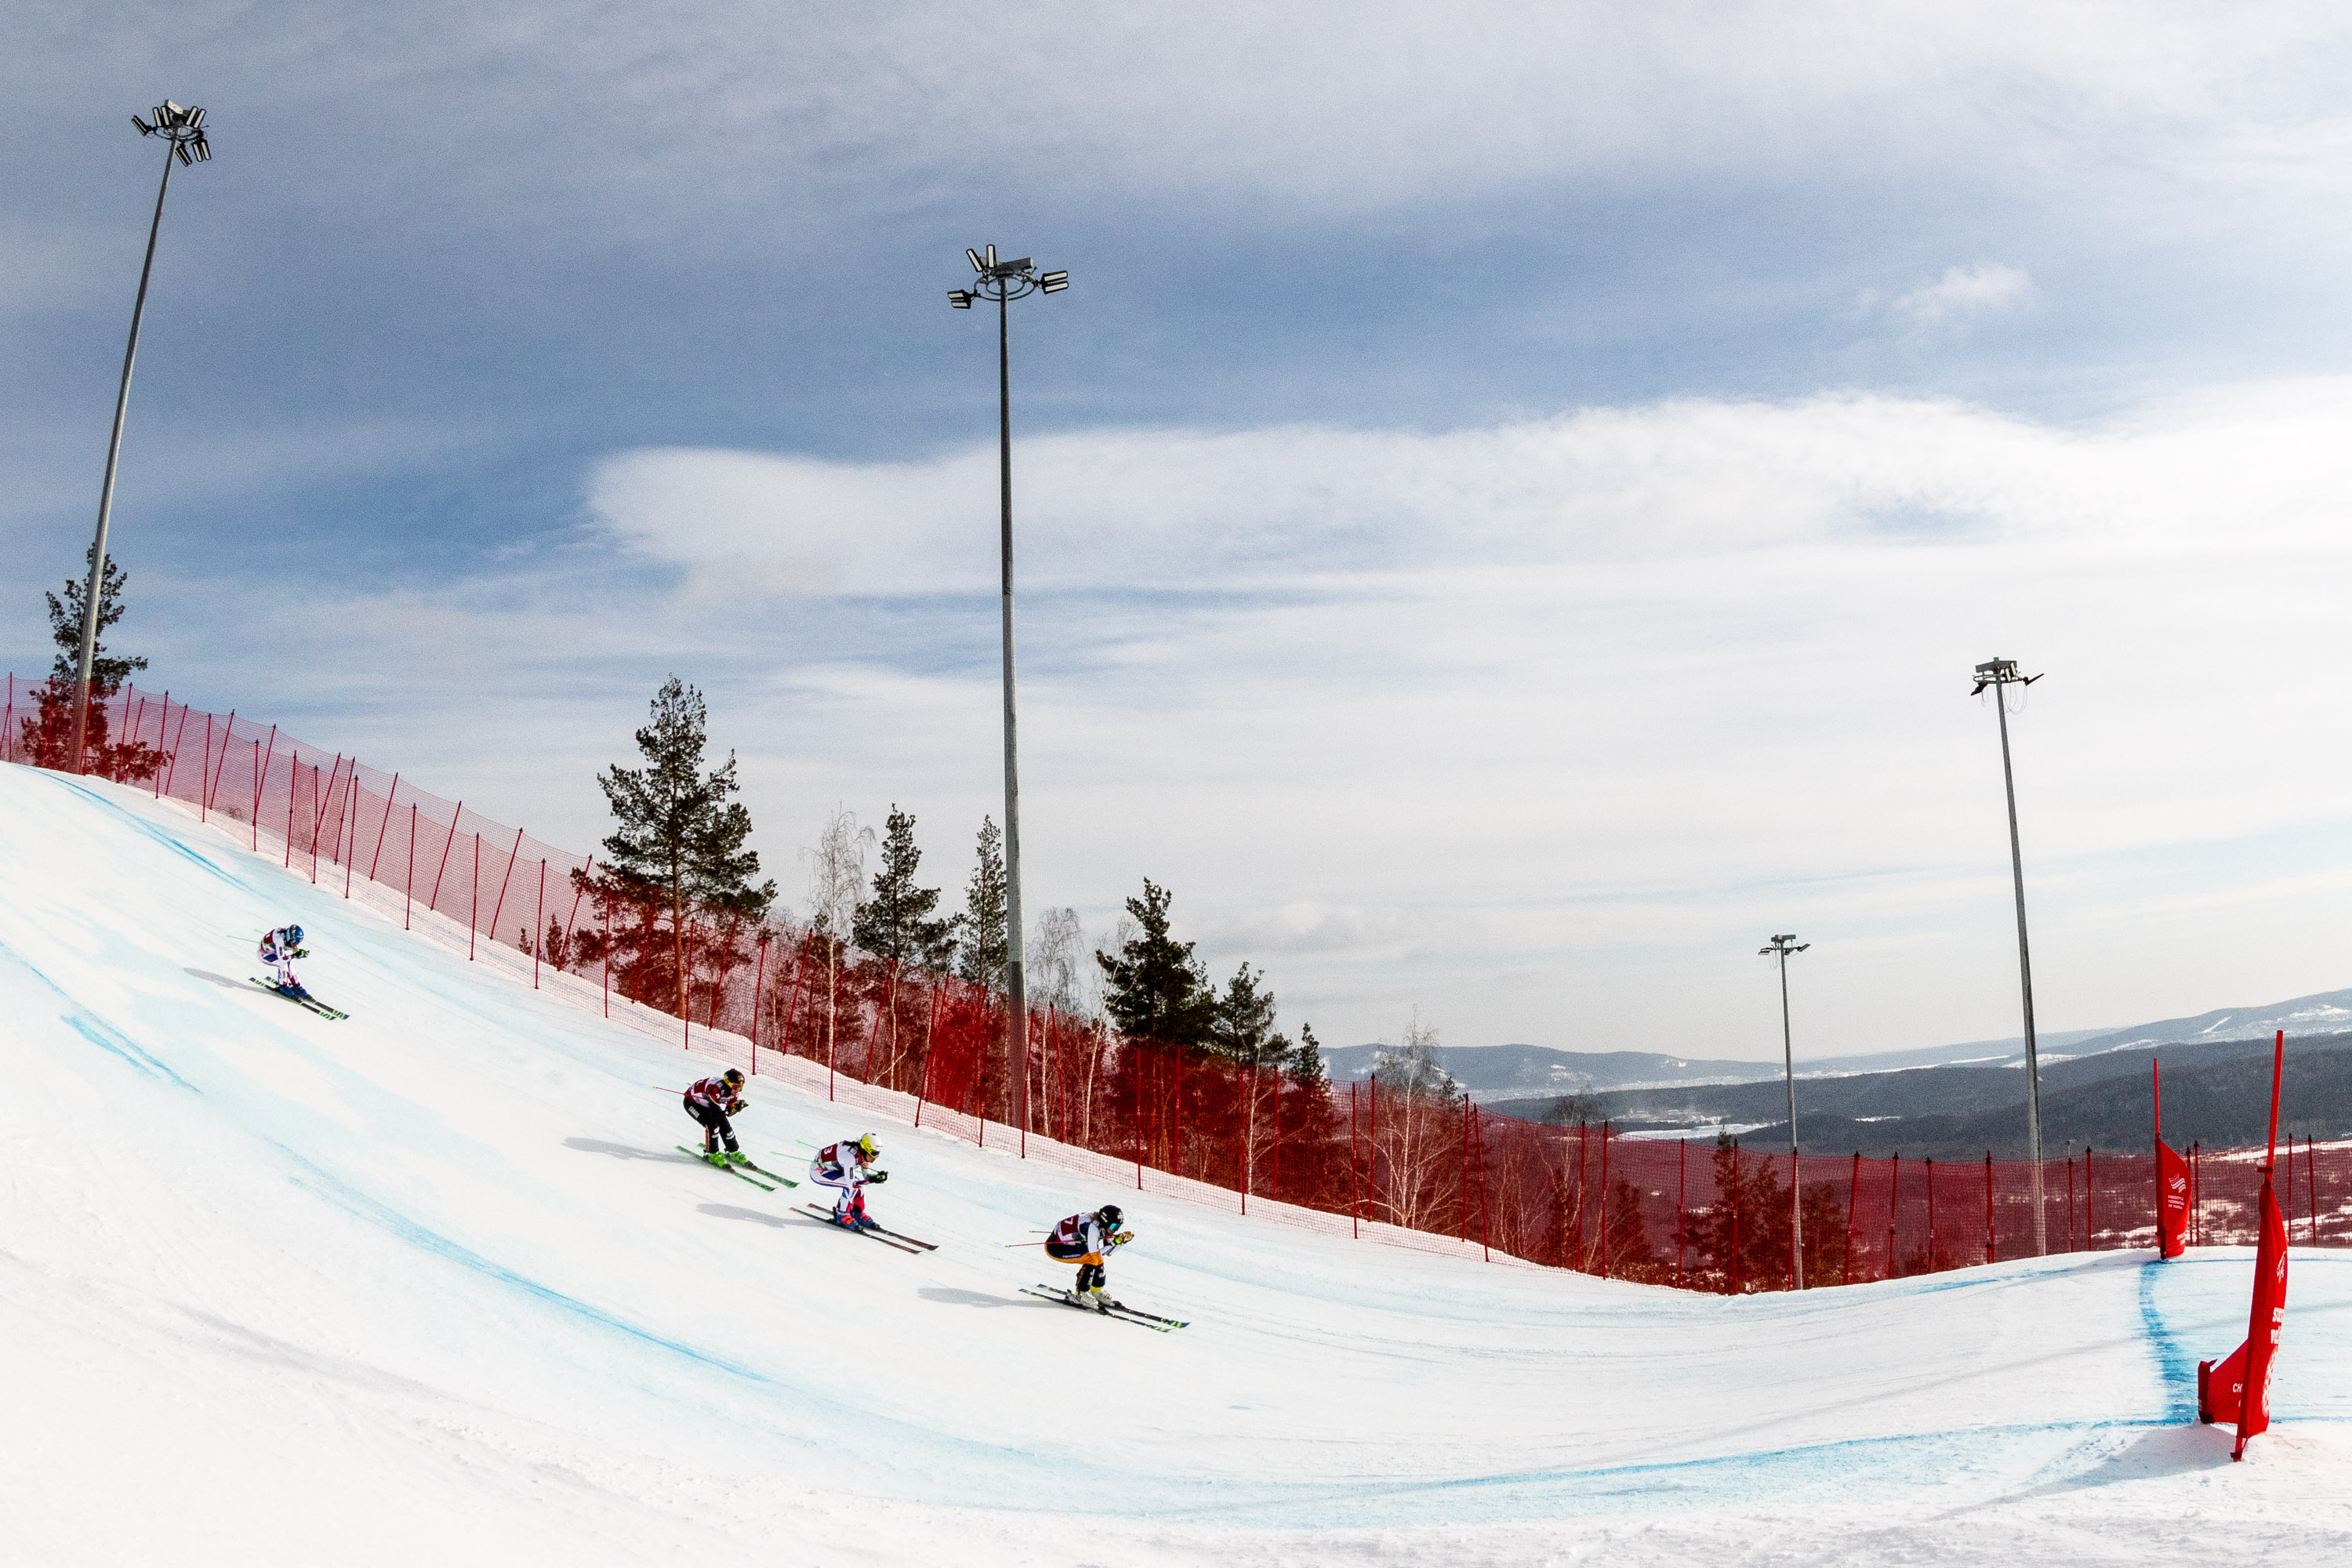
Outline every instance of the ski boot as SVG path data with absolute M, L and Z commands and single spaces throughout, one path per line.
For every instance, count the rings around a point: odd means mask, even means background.
M 701 1156 L 705 1161 L 719 1168 L 724 1168 L 730 1163 L 725 1154 L 715 1149 L 707 1149 Z
M 1108 1313 L 1108 1306 L 1102 1286 L 1096 1286 L 1081 1293 L 1080 1300 L 1082 1305 L 1088 1306 L 1099 1312 Z
M 728 1150 L 725 1154 L 723 1163 L 739 1167 L 751 1165 L 748 1156 L 739 1150 Z

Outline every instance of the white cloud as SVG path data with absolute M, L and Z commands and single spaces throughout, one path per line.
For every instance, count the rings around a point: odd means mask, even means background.
M 1180 925 L 1222 969 L 1246 956 L 1270 963 L 1286 1007 L 1335 1041 L 1372 1037 L 1415 1001 L 1454 1038 L 1762 1053 L 1778 1020 L 1747 954 L 1773 929 L 1811 939 L 1800 1026 L 1821 1051 L 1994 1037 L 2012 1029 L 2005 842 L 1991 716 L 1966 696 L 1969 669 L 1997 653 L 2050 672 L 2014 722 L 2042 1015 L 2051 1027 L 2117 1024 L 2342 984 L 2340 903 L 2352 883 L 2338 598 L 2352 559 L 2352 380 L 2221 389 L 2072 430 L 1946 403 L 1863 397 L 1654 405 L 1446 435 L 1321 430 L 1088 432 L 1023 444 L 1024 781 L 1032 902 L 1078 905 L 1100 926 L 1147 873 L 1178 889 Z M 591 778 L 672 668 L 711 690 L 719 741 L 741 751 L 766 854 L 782 868 L 834 801 L 915 810 L 936 879 L 953 889 L 996 790 L 992 458 L 985 449 L 907 464 L 844 465 L 670 450 L 615 458 L 593 480 L 624 580 L 583 593 L 526 579 L 521 614 L 484 584 L 460 605 L 316 604 L 282 633 L 294 647 L 331 636 L 388 678 L 459 689 L 542 836 L 586 845 L 602 832 Z M 446 714 L 425 707 L 412 721 L 453 770 L 492 771 L 448 749 Z M 371 756 L 410 750 L 389 732 L 365 741 Z M 270 632 L 239 653 L 268 663 Z
M 1884 301 L 1884 313 L 1917 332 L 1932 334 L 1979 319 L 2021 310 L 2033 301 L 2036 292 L 2032 278 L 2024 270 L 2005 265 L 1986 263 L 1948 268 L 1939 279 Z M 1865 311 L 1880 308 L 1876 295 L 1865 294 L 1863 302 Z

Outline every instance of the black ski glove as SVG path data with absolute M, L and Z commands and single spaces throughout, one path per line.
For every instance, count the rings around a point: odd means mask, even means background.
M 870 1183 L 877 1184 L 886 1182 L 887 1177 L 887 1171 L 877 1170 L 868 1173 L 866 1180 Z

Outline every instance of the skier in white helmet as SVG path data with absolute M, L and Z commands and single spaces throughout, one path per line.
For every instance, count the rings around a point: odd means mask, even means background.
M 870 1132 L 853 1139 L 845 1139 L 824 1147 L 811 1162 L 809 1173 L 815 1184 L 835 1189 L 837 1194 L 831 1217 L 835 1223 L 855 1229 L 874 1228 L 875 1223 L 866 1215 L 864 1186 L 887 1181 L 887 1172 L 873 1166 L 879 1148 Z

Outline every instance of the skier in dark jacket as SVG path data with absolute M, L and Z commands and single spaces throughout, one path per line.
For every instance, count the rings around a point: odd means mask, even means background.
M 1058 1224 L 1044 1246 L 1049 1256 L 1063 1262 L 1077 1262 L 1079 1268 L 1072 1296 L 1076 1303 L 1105 1310 L 1120 1304 L 1105 1297 L 1108 1256 L 1117 1247 L 1133 1240 L 1133 1232 L 1119 1229 L 1123 1215 L 1116 1205 L 1107 1205 L 1093 1213 L 1070 1215 Z
M 705 1158 L 716 1165 L 746 1165 L 751 1163 L 740 1150 L 729 1117 L 746 1109 L 740 1092 L 745 1075 L 730 1067 L 721 1076 L 700 1079 L 687 1088 L 683 1100 L 684 1108 L 704 1129 Z

